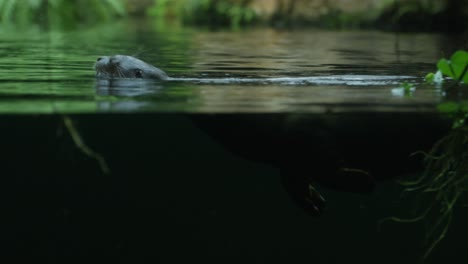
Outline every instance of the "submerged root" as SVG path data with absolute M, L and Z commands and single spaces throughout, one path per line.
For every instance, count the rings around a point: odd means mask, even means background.
M 417 208 L 416 216 L 411 218 L 389 217 L 379 221 L 379 226 L 387 221 L 391 221 L 403 223 L 409 223 L 423 221 L 427 224 L 425 246 L 425 252 L 422 259 L 425 260 L 442 240 L 445 238 L 453 217 L 453 212 L 457 205 L 460 204 L 464 193 L 468 190 L 468 126 L 461 126 L 453 129 L 443 138 L 438 141 L 433 147 L 429 153 L 418 152 L 424 155 L 425 170 L 416 180 L 400 182 L 405 188 L 402 193 L 416 194 L 417 198 L 425 201 L 430 200 L 430 205 L 424 208 Z M 418 204 L 425 204 L 421 202 Z
M 97 161 L 98 164 L 101 170 L 105 175 L 110 174 L 110 170 L 107 164 L 107 163 L 102 155 L 96 152 L 86 145 L 82 139 L 77 129 L 76 129 L 72 120 L 70 117 L 64 115 L 62 117 L 64 124 L 72 139 L 76 147 L 85 155 Z

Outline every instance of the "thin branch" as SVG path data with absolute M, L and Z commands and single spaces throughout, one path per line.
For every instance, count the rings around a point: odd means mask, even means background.
M 69 116 L 63 115 L 62 117 L 64 124 L 77 148 L 84 154 L 89 157 L 96 160 L 98 163 L 103 173 L 107 175 L 110 174 L 110 170 L 103 156 L 93 150 L 85 144 L 78 131 L 75 127 L 73 123 L 73 122 Z

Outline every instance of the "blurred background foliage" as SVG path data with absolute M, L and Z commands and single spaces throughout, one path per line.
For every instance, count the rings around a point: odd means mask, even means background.
M 220 27 L 238 29 L 247 26 L 299 27 L 312 26 L 335 29 L 364 28 L 372 28 L 401 31 L 466 31 L 468 14 L 468 0 L 0 0 L 0 23 L 26 27 L 34 24 L 46 28 L 75 28 L 126 17 L 149 18 L 163 24 L 176 24 L 188 26 Z
M 218 27 L 224 27 L 239 28 L 243 26 L 251 25 L 255 23 L 256 15 L 255 11 L 249 6 L 253 0 L 174 0 L 156 0 L 146 14 L 163 22 L 178 22 L 185 25 L 192 25 Z
M 0 21 L 4 24 L 13 24 L 25 27 L 35 24 L 48 28 L 54 27 L 65 28 L 73 28 L 82 25 L 87 25 L 103 21 L 107 21 L 117 17 L 123 17 L 126 13 L 125 1 L 119 0 L 0 0 Z

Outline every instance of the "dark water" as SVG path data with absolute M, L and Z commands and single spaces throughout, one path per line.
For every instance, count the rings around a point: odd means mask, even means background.
M 127 22 L 72 32 L 0 31 L 0 120 L 3 169 L 1 181 L 2 209 L 2 255 L 45 257 L 50 259 L 99 254 L 106 260 L 181 262 L 196 261 L 219 263 L 309 262 L 314 263 L 415 263 L 424 253 L 425 227 L 438 219 L 412 224 L 390 223 L 379 230 L 376 222 L 385 217 L 411 215 L 417 201 L 400 199 L 401 187 L 392 180 L 421 168 L 419 160 L 407 162 L 409 154 L 417 150 L 427 150 L 450 129 L 451 120 L 437 113 L 437 105 L 452 98 L 443 96 L 439 88 L 423 83 L 423 75 L 436 70 L 434 64 L 444 53 L 449 55 L 461 40 L 435 34 L 398 34 L 375 32 L 332 32 L 316 30 L 279 31 L 264 29 L 230 32 L 158 27 L 144 22 Z M 99 55 L 134 55 L 166 71 L 173 79 L 166 82 L 141 81 L 111 86 L 99 84 L 94 78 L 93 63 Z M 464 239 L 466 215 L 457 214 L 446 237 L 428 260 L 430 264 L 466 259 Z M 353 183 L 345 193 L 327 176 L 337 164 L 374 172 L 377 183 L 372 194 L 357 194 L 361 185 Z M 283 181 L 301 182 L 304 177 L 311 180 L 328 202 L 321 217 L 313 217 L 296 199 L 301 190 L 289 189 Z M 59 114 L 70 114 L 84 142 L 104 156 L 112 172 L 103 176 L 97 163 L 77 148 Z M 415 84 L 417 90 L 409 97 L 396 90 L 405 81 Z

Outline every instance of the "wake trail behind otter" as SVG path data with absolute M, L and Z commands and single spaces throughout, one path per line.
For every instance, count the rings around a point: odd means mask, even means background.
M 332 75 L 330 76 L 293 77 L 284 77 L 262 78 L 247 78 L 237 77 L 215 78 L 177 78 L 169 77 L 166 81 L 187 82 L 209 84 L 237 84 L 241 83 L 246 84 L 270 84 L 293 85 L 302 85 L 306 84 L 319 85 L 348 85 L 352 86 L 381 85 L 389 85 L 400 84 L 402 81 L 416 79 L 416 77 L 410 76 L 387 76 L 365 75 Z

